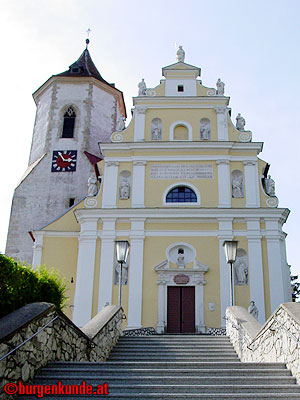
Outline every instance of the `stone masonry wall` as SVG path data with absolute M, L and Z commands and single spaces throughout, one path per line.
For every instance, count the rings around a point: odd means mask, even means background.
M 246 310 L 241 307 L 229 307 L 226 311 L 226 332 L 239 356 L 242 362 L 283 362 L 296 378 L 298 383 L 300 383 L 300 303 L 282 303 L 275 311 L 262 327 Z
M 30 321 L 24 324 L 5 337 L 1 338 L 0 347 L 0 359 L 51 321 L 52 321 L 47 327 L 13 353 L 0 362 L 0 386 L 1 398 L 6 399 L 3 388 L 6 383 L 11 382 L 17 383 L 20 379 L 24 382 L 32 380 L 36 371 L 51 361 L 105 361 L 114 346 L 122 334 L 121 323 L 122 325 L 123 312 L 122 308 L 115 306 L 110 306 L 106 307 L 99 313 L 81 330 L 72 323 L 63 313 L 59 311 L 52 304 L 42 303 L 47 305 L 46 310 L 42 311 Z M 16 320 L 19 316 L 17 312 L 22 313 L 23 308 L 14 312 Z M 1 329 L 1 323 L 7 323 L 4 316 L 0 321 L 0 331 Z M 12 400 L 12 395 L 6 397 Z

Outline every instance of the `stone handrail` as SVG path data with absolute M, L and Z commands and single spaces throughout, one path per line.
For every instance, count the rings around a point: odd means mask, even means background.
M 229 337 L 238 355 L 243 362 L 283 362 L 296 378 L 298 383 L 300 383 L 300 303 L 282 303 L 275 311 L 262 327 L 253 316 L 248 313 L 243 307 L 236 306 L 227 308 L 226 313 L 226 333 Z
M 81 329 L 80 329 L 52 304 L 44 303 L 32 303 L 0 319 L 0 359 L 8 354 L 0 363 L 0 386 L 1 398 L 13 399 L 11 395 L 5 397 L 3 390 L 5 384 L 11 382 L 15 383 L 20 380 L 24 382 L 30 381 L 37 370 L 51 361 L 105 361 L 117 341 L 122 334 L 121 326 L 124 313 L 120 306 L 107 306 Z

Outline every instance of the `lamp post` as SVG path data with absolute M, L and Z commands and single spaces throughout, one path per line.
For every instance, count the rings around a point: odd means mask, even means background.
M 128 241 L 115 241 L 116 245 L 117 258 L 117 262 L 120 264 L 119 283 L 119 306 L 121 306 L 122 288 L 122 272 L 123 264 L 126 263 L 129 251 L 129 246 L 130 246 Z
M 230 306 L 234 306 L 234 292 L 233 271 L 233 265 L 236 260 L 238 241 L 224 241 L 223 245 L 224 247 L 226 259 L 226 263 L 230 264 Z

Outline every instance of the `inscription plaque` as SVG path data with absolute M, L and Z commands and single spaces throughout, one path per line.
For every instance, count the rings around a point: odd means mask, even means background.
M 150 166 L 150 179 L 213 179 L 213 164 L 155 164 Z

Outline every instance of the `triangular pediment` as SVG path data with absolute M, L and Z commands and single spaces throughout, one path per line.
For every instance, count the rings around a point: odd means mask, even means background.
M 189 64 L 187 64 L 183 62 L 178 62 L 176 63 L 175 63 L 165 67 L 163 67 L 163 71 L 166 70 L 191 70 L 195 71 L 199 70 L 200 72 L 200 68 L 197 67 Z

